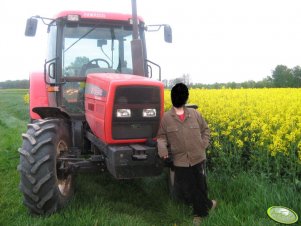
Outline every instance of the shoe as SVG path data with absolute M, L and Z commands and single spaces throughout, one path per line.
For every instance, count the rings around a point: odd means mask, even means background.
M 217 206 L 217 201 L 215 200 L 211 200 L 212 202 L 212 206 L 210 210 L 211 213 Z
M 200 226 L 201 224 L 201 217 L 197 216 L 196 215 L 193 219 L 193 226 Z

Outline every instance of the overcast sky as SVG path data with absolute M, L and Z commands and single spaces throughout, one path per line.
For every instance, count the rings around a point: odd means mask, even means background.
M 173 30 L 173 44 L 168 44 L 163 41 L 163 32 L 147 34 L 148 59 L 161 65 L 163 78 L 171 79 L 185 74 L 189 74 L 193 82 L 207 83 L 255 80 L 258 81 L 270 75 L 277 65 L 283 64 L 291 68 L 301 64 L 301 0 L 209 0 L 205 1 L 189 0 L 137 0 L 138 14 L 144 18 L 146 24 L 152 24 L 163 23 L 170 24 Z M 46 27 L 39 23 L 39 29 L 35 38 L 24 37 L 26 19 L 34 15 L 50 17 L 63 10 L 89 10 L 111 12 L 120 12 L 131 13 L 131 0 L 54 0 L 50 1 L 36 0 L 19 1 L 11 0 L 2 2 L 0 18 L 1 24 L 0 47 L 0 58 L 1 66 L 0 81 L 22 79 L 28 79 L 30 71 L 42 70 L 45 58 L 47 41 L 46 36 Z

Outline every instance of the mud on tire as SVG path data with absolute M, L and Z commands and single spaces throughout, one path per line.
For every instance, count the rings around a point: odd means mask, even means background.
M 68 200 L 72 197 L 74 190 L 74 175 L 70 172 L 62 170 L 67 168 L 63 163 L 58 161 L 58 157 L 68 153 L 68 149 L 70 146 L 70 130 L 68 125 L 62 119 L 45 119 L 41 120 L 38 120 L 28 125 L 28 129 L 26 133 L 22 134 L 23 140 L 22 147 L 18 150 L 20 154 L 20 162 L 18 169 L 21 175 L 20 189 L 24 197 L 24 203 L 32 213 L 40 215 L 48 214 L 48 215 L 53 213 L 65 205 Z

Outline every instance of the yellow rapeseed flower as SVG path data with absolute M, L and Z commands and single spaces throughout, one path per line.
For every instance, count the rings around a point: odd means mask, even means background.
M 288 157 L 294 159 L 297 152 L 301 162 L 301 89 L 286 88 L 260 89 L 224 89 L 190 89 L 189 103 L 197 104 L 199 110 L 207 121 L 211 131 L 212 149 L 216 149 L 220 151 L 231 149 L 231 151 L 251 150 L 258 153 L 266 153 L 277 158 L 277 154 L 281 153 Z M 165 90 L 165 110 L 171 109 L 170 90 Z M 257 156 L 250 157 L 257 160 Z

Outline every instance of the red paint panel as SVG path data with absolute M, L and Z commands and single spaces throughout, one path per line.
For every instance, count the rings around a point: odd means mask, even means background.
M 88 104 L 88 110 L 93 111 L 94 111 L 94 106 L 96 105 L 89 103 Z
M 162 118 L 164 111 L 164 88 L 163 83 L 143 77 L 134 75 L 112 74 L 108 73 L 104 74 L 100 73 L 96 73 L 87 75 L 86 86 L 85 100 L 86 104 L 86 118 L 90 127 L 94 134 L 104 142 L 108 144 L 115 144 L 136 143 L 145 142 L 146 139 L 117 140 L 112 139 L 112 122 L 113 110 L 115 93 L 117 87 L 122 86 L 152 86 L 159 87 L 160 91 L 161 103 L 161 107 L 160 118 Z M 87 103 L 92 103 L 92 101 L 95 101 L 96 107 L 95 111 L 87 111 L 88 107 Z
M 33 108 L 38 107 L 45 107 L 49 106 L 48 101 L 48 97 L 46 89 L 46 85 L 44 79 L 44 74 L 41 72 L 35 72 L 31 74 L 30 75 L 30 115 L 31 119 L 40 119 L 41 117 L 37 114 L 32 111 Z

